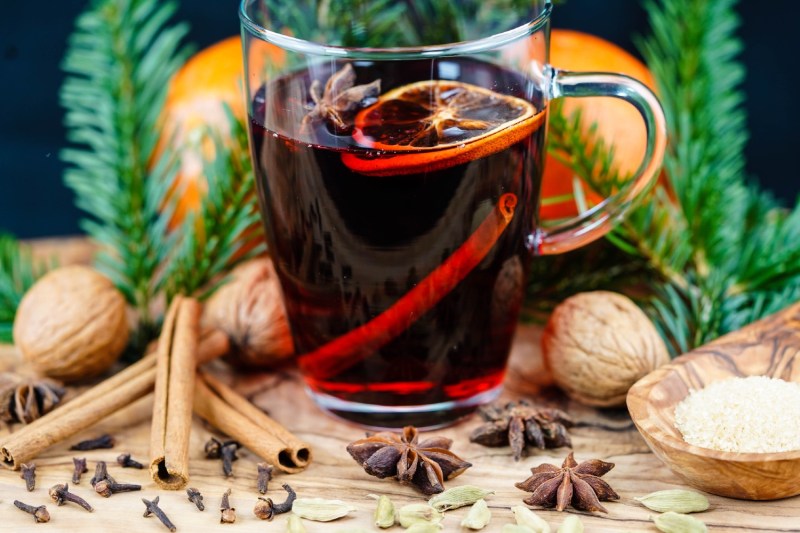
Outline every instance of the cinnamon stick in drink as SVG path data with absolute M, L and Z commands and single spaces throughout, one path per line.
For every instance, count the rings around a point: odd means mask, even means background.
M 330 378 L 361 361 L 408 329 L 419 317 L 423 316 L 453 290 L 490 252 L 513 218 L 518 199 L 514 193 L 504 193 L 495 207 L 461 246 L 436 268 L 386 310 L 362 325 L 300 357 L 300 365 L 313 368 L 313 374 L 318 378 Z
M 195 387 L 194 409 L 197 414 L 219 430 L 236 440 L 266 461 L 285 473 L 295 473 L 304 469 L 311 460 L 311 451 L 309 445 L 299 440 L 281 425 L 263 412 L 246 399 L 203 370 L 198 372 Z
M 192 417 L 192 410 L 200 321 L 202 306 L 194 299 L 176 296 L 169 308 L 158 344 L 156 366 L 156 374 L 150 448 L 151 461 L 150 466 L 151 477 L 161 488 L 175 490 L 182 489 L 189 481 L 188 467 L 189 445 Z
M 19 469 L 21 464 L 29 462 L 46 449 L 94 425 L 119 410 L 152 392 L 156 375 L 156 353 L 145 355 L 141 360 L 91 388 L 76 398 L 61 405 L 46 415 L 8 435 L 0 443 L 0 461 L 6 468 Z M 204 335 L 198 353 L 198 363 L 207 362 L 227 353 L 229 349 L 228 335 L 216 330 L 211 330 Z

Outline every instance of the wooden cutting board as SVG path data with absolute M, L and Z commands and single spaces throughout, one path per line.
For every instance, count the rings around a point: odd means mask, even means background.
M 141 498 L 160 496 L 162 507 L 181 532 L 226 531 L 236 532 L 285 531 L 285 515 L 268 524 L 257 519 L 252 511 L 258 495 L 255 488 L 257 458 L 243 449 L 242 458 L 234 464 L 234 479 L 224 479 L 218 462 L 203 459 L 203 443 L 215 432 L 195 419 L 191 444 L 190 483 L 205 495 L 206 511 L 198 512 L 183 493 L 158 490 L 144 471 L 119 468 L 114 461 L 119 453 L 130 452 L 134 458 L 145 459 L 147 454 L 151 399 L 147 397 L 89 431 L 49 450 L 37 460 L 37 489 L 28 494 L 18 473 L 0 469 L 0 531 L 166 532 L 154 517 L 144 519 Z M 371 524 L 374 503 L 369 494 L 387 494 L 397 505 L 425 501 L 414 489 L 366 475 L 345 452 L 346 444 L 364 435 L 362 429 L 327 416 L 308 398 L 294 370 L 243 376 L 231 374 L 223 364 L 215 365 L 215 372 L 313 446 L 315 461 L 301 474 L 276 476 L 270 486 L 270 497 L 283 501 L 282 483 L 288 483 L 303 497 L 341 498 L 358 509 L 347 518 L 326 524 L 305 522 L 308 533 L 367 530 L 380 531 Z M 518 332 L 506 385 L 505 399 L 542 398 L 568 410 L 579 424 L 571 431 L 577 460 L 598 458 L 615 463 L 617 467 L 604 477 L 623 498 L 607 505 L 608 515 L 579 514 L 588 532 L 656 531 L 649 519 L 652 513 L 633 499 L 656 490 L 685 487 L 680 480 L 659 462 L 636 431 L 625 410 L 597 411 L 568 401 L 550 386 L 541 365 L 538 328 L 523 325 Z M 487 500 L 494 516 L 486 531 L 499 531 L 505 523 L 514 523 L 510 509 L 527 495 L 513 486 L 527 477 L 530 468 L 544 462 L 561 463 L 568 450 L 537 452 L 515 464 L 507 448 L 487 448 L 469 443 L 468 434 L 479 423 L 474 417 L 438 433 L 454 439 L 453 450 L 475 466 L 447 485 L 475 484 L 497 492 Z M 117 494 L 108 500 L 95 495 L 88 483 L 91 470 L 74 490 L 97 508 L 90 514 L 70 504 L 58 508 L 47 498 L 47 487 L 70 480 L 74 453 L 67 450 L 70 444 L 105 432 L 113 434 L 119 443 L 114 449 L 84 452 L 92 471 L 97 460 L 109 461 L 111 474 L 119 481 L 143 484 L 142 493 Z M 770 502 L 750 502 L 710 496 L 711 510 L 698 516 L 715 532 L 800 531 L 800 497 Z M 90 249 L 83 240 L 37 244 L 37 250 L 62 257 L 62 263 L 84 261 Z M 34 525 L 31 517 L 13 508 L 14 498 L 36 505 L 47 504 L 53 518 L 49 524 Z M 238 521 L 231 525 L 219 525 L 219 506 L 221 494 L 232 487 L 232 503 L 237 509 Z M 467 509 L 449 511 L 443 523 L 445 532 L 463 532 L 459 525 Z M 18 355 L 12 347 L 0 347 L 0 370 L 18 365 Z M 567 514 L 553 511 L 537 511 L 555 530 Z M 402 531 L 398 526 L 386 531 Z

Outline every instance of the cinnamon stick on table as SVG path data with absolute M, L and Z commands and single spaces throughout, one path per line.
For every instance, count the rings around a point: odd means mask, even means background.
M 63 441 L 103 420 L 112 414 L 152 392 L 156 378 L 156 354 L 152 353 L 145 356 L 139 361 L 96 385 L 74 399 L 67 402 L 32 423 L 20 428 L 0 441 L 0 461 L 5 467 L 17 470 L 21 464 L 29 462 L 47 448 Z M 198 364 L 212 360 L 225 354 L 229 349 L 229 341 L 227 335 L 217 330 L 210 330 L 202 339 L 197 356 Z
M 238 441 L 260 457 L 285 473 L 295 473 L 304 469 L 311 460 L 311 451 L 309 445 L 300 440 L 281 425 L 243 397 L 205 371 L 199 370 L 195 387 L 194 409 L 197 414 L 219 430 Z
M 153 413 L 151 431 L 150 452 L 151 458 L 150 469 L 151 477 L 161 488 L 176 490 L 183 488 L 188 482 L 189 476 L 188 469 L 189 443 L 192 419 L 192 410 L 200 321 L 203 306 L 194 299 L 176 296 L 169 308 L 158 344 Z

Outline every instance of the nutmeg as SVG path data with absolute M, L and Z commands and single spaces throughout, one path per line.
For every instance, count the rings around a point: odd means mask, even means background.
M 238 267 L 232 272 L 230 281 L 218 289 L 205 305 L 204 318 L 205 325 L 222 330 L 228 335 L 231 342 L 231 353 L 227 356 L 227 360 L 237 366 L 250 367 L 267 367 L 285 360 L 294 354 L 294 346 L 290 332 L 278 278 L 270 258 L 261 257 L 249 261 Z
M 578 294 L 566 300 L 555 309 L 548 322 L 542 337 L 543 355 L 556 383 L 572 398 L 587 405 L 602 407 L 620 406 L 624 404 L 628 389 L 639 379 L 670 360 L 666 346 L 650 320 L 630 299 L 620 294 L 603 291 L 596 291 Z
M 86 266 L 67 266 L 51 271 L 34 284 L 22 299 L 16 314 L 13 333 L 16 346 L 35 370 L 44 375 L 66 381 L 73 381 L 93 377 L 107 370 L 119 357 L 127 344 L 129 328 L 124 297 L 107 278 Z

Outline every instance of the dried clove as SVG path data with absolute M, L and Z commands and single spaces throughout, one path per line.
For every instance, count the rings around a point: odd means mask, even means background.
M 152 514 L 158 518 L 162 524 L 172 532 L 176 531 L 176 527 L 158 506 L 159 498 L 158 496 L 151 501 L 141 498 L 146 507 L 143 517 L 148 517 Z
M 260 494 L 266 494 L 268 490 L 268 484 L 272 477 L 273 467 L 266 463 L 262 462 L 257 464 L 258 473 L 257 482 L 257 489 Z
M 79 458 L 75 457 L 77 458 L 73 458 L 74 468 L 72 479 L 73 484 L 79 484 L 81 479 L 82 474 L 88 471 L 87 463 L 86 462 L 86 458 Z
M 196 505 L 199 511 L 204 511 L 203 497 L 199 490 L 195 488 L 187 488 L 186 491 L 188 496 L 188 500 Z
M 226 477 L 233 477 L 232 462 L 238 459 L 236 452 L 240 447 L 239 443 L 235 441 L 228 441 L 223 444 L 221 451 L 223 466 L 223 472 Z
M 94 439 L 82 441 L 70 447 L 70 450 L 87 451 L 89 450 L 113 448 L 115 442 L 114 438 L 109 434 L 105 434 Z
M 49 513 L 44 505 L 36 507 L 24 503 L 18 500 L 14 500 L 14 505 L 19 509 L 33 516 L 36 523 L 42 523 L 49 522 L 50 518 L 50 514 Z
M 292 510 L 293 504 L 296 498 L 296 492 L 287 484 L 283 484 L 282 487 L 287 493 L 287 497 L 285 501 L 281 503 L 274 503 L 271 498 L 266 499 L 262 498 L 259 498 L 254 509 L 254 514 L 259 518 L 263 520 L 272 520 L 275 515 L 286 513 Z
M 90 504 L 80 497 L 68 491 L 68 484 L 57 484 L 49 489 L 49 497 L 60 506 L 67 502 L 75 503 L 90 512 L 94 511 Z
M 121 467 L 126 468 L 130 468 L 141 469 L 145 468 L 143 464 L 131 458 L 131 453 L 122 453 L 117 458 L 117 462 Z
M 222 458 L 223 473 L 227 477 L 233 477 L 232 463 L 238 459 L 236 452 L 241 446 L 237 441 L 230 440 L 222 442 L 212 436 L 206 443 L 204 447 L 206 458 L 213 459 Z
M 101 496 L 107 498 L 116 493 L 138 491 L 142 489 L 141 485 L 135 484 L 121 484 L 117 483 L 112 480 L 104 479 L 96 483 L 94 487 L 96 492 Z
M 108 480 L 114 483 L 114 479 L 107 473 L 107 464 L 103 461 L 99 461 L 96 465 L 95 474 L 90 480 L 90 483 L 94 488 L 98 482 L 104 480 Z
M 35 473 L 36 465 L 33 463 L 21 463 L 21 469 L 20 478 L 24 479 L 26 484 L 27 491 L 32 492 L 35 487 L 35 479 L 36 475 Z
M 235 508 L 231 507 L 229 499 L 231 492 L 230 488 L 225 491 L 222 497 L 220 508 L 221 514 L 220 523 L 234 523 L 236 520 Z
M 221 457 L 222 443 L 217 439 L 212 437 L 205 443 L 204 448 L 206 458 L 211 459 L 216 459 Z

